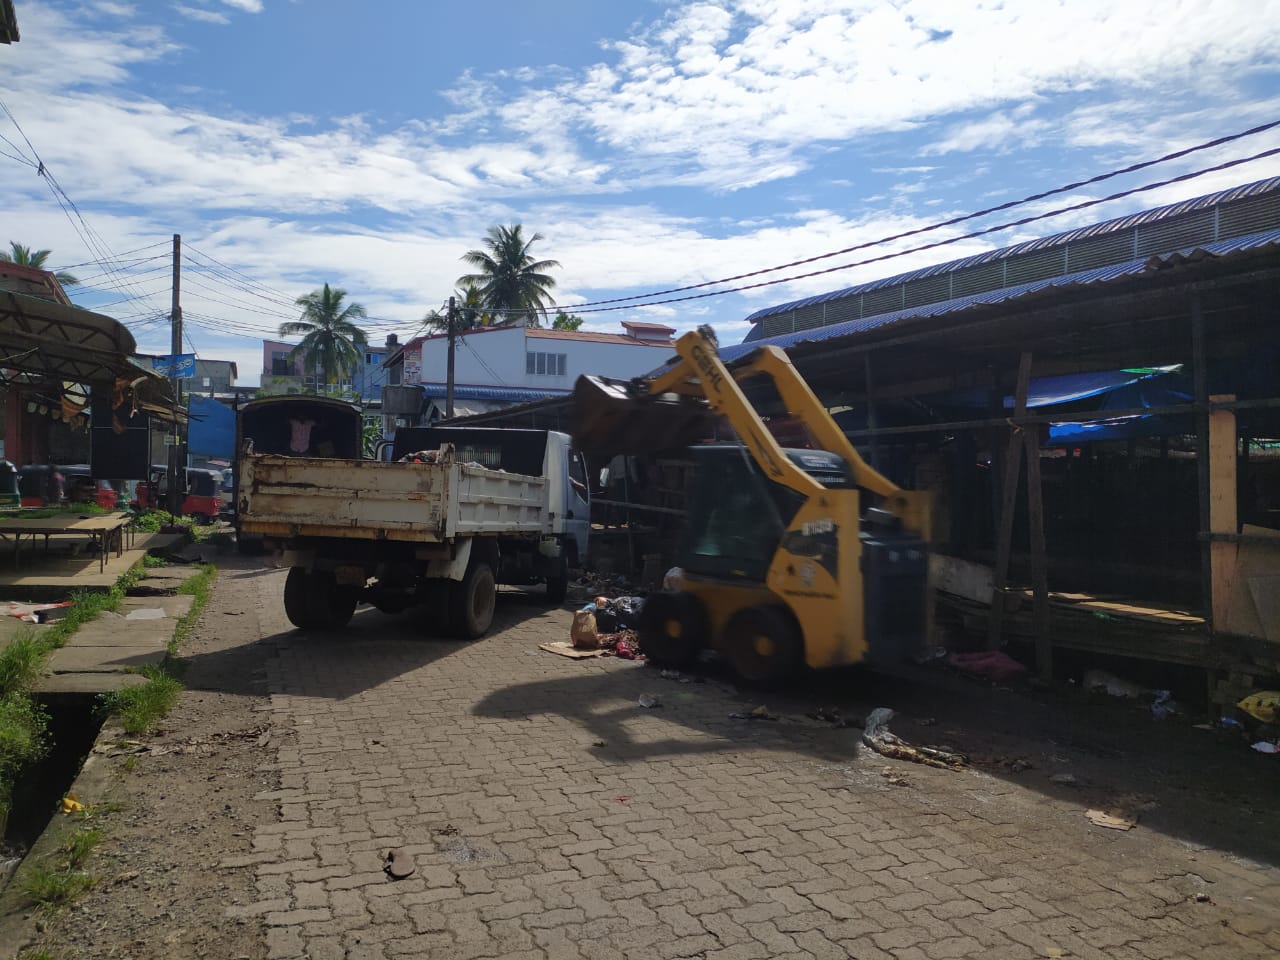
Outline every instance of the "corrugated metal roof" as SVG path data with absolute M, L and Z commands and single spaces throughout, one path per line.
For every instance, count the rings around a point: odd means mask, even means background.
M 834 324 L 722 347 L 720 353 L 723 360 L 732 360 L 749 353 L 761 345 L 770 344 L 786 348 L 805 342 L 817 342 L 864 332 L 906 320 L 957 313 L 975 306 L 1002 303 L 1054 287 L 1095 285 L 1196 259 L 1219 257 L 1280 244 L 1280 228 L 1259 233 L 1186 248 L 1166 254 L 1135 259 L 1122 263 L 1040 280 Z
M 455 384 L 454 399 L 503 401 L 515 403 L 524 403 L 570 395 L 568 390 L 545 390 L 515 387 L 507 387 L 480 385 L 467 385 Z M 445 398 L 447 391 L 446 383 L 422 383 L 421 387 L 426 398 Z
M 1196 198 L 1160 207 L 964 258 L 762 309 L 748 316 L 746 321 L 756 323 L 769 317 L 831 301 L 838 300 L 1005 259 L 1064 245 L 1107 234 L 1116 233 L 1221 205 L 1229 202 L 1274 192 L 1280 189 L 1280 177 L 1274 177 Z

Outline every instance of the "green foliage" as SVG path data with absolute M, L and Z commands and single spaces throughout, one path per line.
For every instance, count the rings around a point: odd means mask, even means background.
M 212 586 L 218 572 L 216 566 L 209 564 L 200 564 L 198 573 L 184 581 L 177 589 L 178 594 L 188 594 L 194 597 L 190 611 L 179 620 L 169 645 L 169 654 L 175 657 L 180 646 L 189 636 L 210 598 Z
M 25 692 L 39 674 L 41 665 L 48 652 L 48 646 L 32 632 L 20 635 L 0 652 L 0 696 L 6 696 L 12 693 Z
M 7 822 L 12 786 L 23 770 L 43 756 L 47 746 L 46 728 L 48 719 L 37 702 L 24 692 L 19 691 L 0 696 L 0 826 Z
M 143 567 L 146 569 L 152 569 L 163 568 L 169 566 L 169 562 L 162 557 L 149 554 L 145 554 L 142 560 Z
M 480 309 L 495 314 L 497 322 L 505 324 L 523 323 L 538 327 L 540 318 L 546 320 L 548 307 L 555 304 L 550 292 L 557 282 L 546 271 L 561 266 L 556 260 L 535 261 L 529 253 L 530 246 L 545 238 L 536 232 L 526 241 L 521 224 L 491 227 L 483 241 L 484 249 L 472 249 L 461 258 L 478 272 L 460 277 L 457 284 L 476 286 Z
M 302 308 L 300 320 L 283 322 L 279 328 L 279 336 L 303 335 L 303 341 L 288 354 L 290 363 L 301 357 L 308 371 L 318 369 L 326 384 L 341 381 L 358 369 L 367 340 L 366 335 L 355 323 L 367 316 L 364 306 L 354 303 L 343 306 L 346 291 L 331 287 L 326 283 L 323 288 L 298 298 L 296 304 Z
M 584 321 L 580 316 L 573 315 L 560 311 L 556 316 L 552 324 L 552 328 L 558 330 L 575 331 L 579 329 Z
M 381 418 L 375 417 L 366 417 L 363 422 L 362 431 L 362 446 L 365 457 L 370 458 L 374 457 L 377 451 L 377 446 L 384 438 L 382 431 Z
M 0 251 L 0 260 L 41 270 L 46 269 L 45 265 L 52 251 L 48 249 L 36 250 L 11 240 L 9 252 Z M 79 280 L 71 274 L 64 271 L 54 272 L 54 277 L 63 287 L 78 284 Z
M 94 881 L 88 874 L 70 869 L 56 870 L 37 865 L 29 868 L 22 880 L 20 890 L 32 903 L 51 909 L 69 903 L 92 886 Z
M 157 722 L 170 712 L 182 689 L 181 683 L 163 669 L 153 666 L 147 666 L 140 671 L 148 678 L 145 684 L 125 688 L 102 696 L 101 702 L 108 714 L 119 718 L 125 731 L 131 734 L 145 733 L 153 729 Z
M 61 853 L 65 855 L 69 868 L 76 868 L 84 862 L 105 836 L 101 829 L 90 828 L 76 832 L 59 847 Z

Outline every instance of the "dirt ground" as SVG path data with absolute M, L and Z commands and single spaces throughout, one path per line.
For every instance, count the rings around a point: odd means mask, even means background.
M 222 571 L 209 606 L 182 654 L 192 660 L 179 706 L 156 735 L 107 749 L 112 786 L 98 820 L 107 835 L 90 863 L 99 883 L 71 907 L 47 915 L 33 909 L 0 922 L 0 945 L 29 943 L 28 950 L 47 949 L 54 958 L 267 957 L 268 941 L 260 918 L 227 909 L 259 899 L 251 869 L 218 868 L 236 856 L 251 864 L 255 829 L 278 820 L 279 802 L 257 798 L 280 786 L 273 761 L 284 731 L 271 728 L 266 671 L 276 668 L 278 648 L 256 599 L 255 578 L 279 576 L 252 559 L 219 558 Z M 1280 759 L 1253 754 L 1239 737 L 1194 727 L 1200 716 L 1155 721 L 1144 706 L 1086 693 L 1069 683 L 1047 690 L 997 688 L 930 665 L 894 678 L 858 669 L 821 674 L 790 691 L 765 697 L 736 689 L 718 665 L 710 662 L 679 688 L 681 697 L 712 698 L 743 710 L 766 700 L 773 719 L 758 724 L 807 738 L 840 718 L 860 719 L 875 706 L 891 706 L 898 712 L 891 729 L 912 742 L 942 745 L 966 753 L 977 770 L 1044 798 L 1045 820 L 1097 808 L 1138 819 L 1143 827 L 1176 839 L 1190 854 L 1202 848 L 1268 867 L 1280 866 Z M 906 790 L 929 790 L 934 772 L 886 760 Z M 1259 904 L 1225 904 L 1222 923 L 1257 921 Z M 650 669 L 636 664 L 654 690 L 677 689 Z M 1271 905 L 1262 921 L 1280 928 L 1280 907 Z
M 98 884 L 70 907 L 47 915 L 34 909 L 0 921 L 0 945 L 15 945 L 35 935 L 27 950 L 47 949 L 56 958 L 164 958 L 183 957 L 258 958 L 266 955 L 258 923 L 226 918 L 226 906 L 254 900 L 253 876 L 244 870 L 217 870 L 220 858 L 249 851 L 254 825 L 274 817 L 275 805 L 253 797 L 276 786 L 275 773 L 261 769 L 270 757 L 270 733 L 264 721 L 265 683 L 263 664 L 270 655 L 256 612 L 237 588 L 241 578 L 258 575 L 258 566 L 219 558 L 220 572 L 210 603 L 182 654 L 192 659 L 179 705 L 154 735 L 138 739 L 100 740 L 110 771 L 104 793 L 80 798 L 101 810 L 90 822 L 106 834 L 88 865 Z

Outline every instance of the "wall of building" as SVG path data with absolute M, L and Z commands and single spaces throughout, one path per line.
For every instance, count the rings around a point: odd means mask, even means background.
M 634 377 L 651 371 L 674 353 L 671 343 L 648 344 L 637 341 L 627 342 L 621 338 L 591 339 L 591 334 L 576 338 L 570 333 L 548 336 L 551 331 L 528 331 L 524 328 L 496 328 L 466 334 L 459 339 L 455 357 L 455 382 L 459 384 L 493 385 L 546 390 L 570 390 L 578 375 L 587 374 L 621 378 Z M 414 364 L 410 355 L 414 348 L 406 349 L 405 382 L 445 382 L 447 374 L 447 337 L 439 336 L 421 341 L 419 362 Z M 411 374 L 416 365 L 417 377 Z

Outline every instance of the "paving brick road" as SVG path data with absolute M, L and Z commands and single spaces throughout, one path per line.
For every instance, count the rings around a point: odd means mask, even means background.
M 228 906 L 230 915 L 264 920 L 271 958 L 713 958 L 856 957 L 860 960 L 1065 957 L 1134 960 L 1273 957 L 1280 951 L 1280 871 L 1145 828 L 1118 833 L 1090 825 L 1079 806 L 1018 783 L 972 770 L 953 772 L 886 760 L 859 749 L 857 732 L 804 718 L 803 705 L 771 700 L 776 722 L 730 718 L 754 703 L 723 682 L 679 684 L 637 664 L 608 659 L 575 662 L 538 651 L 537 643 L 566 637 L 569 615 L 517 594 L 503 594 L 494 635 L 473 645 L 416 636 L 405 621 L 362 609 L 348 634 L 337 638 L 291 632 L 278 609 L 282 572 L 255 580 L 263 629 L 278 636 L 269 675 L 278 816 L 254 832 L 252 854 L 223 859 L 256 870 L 258 902 Z M 395 846 L 412 853 L 418 870 L 395 882 L 382 871 L 384 853 Z M 645 710 L 636 702 L 643 692 L 661 697 L 662 706 Z

